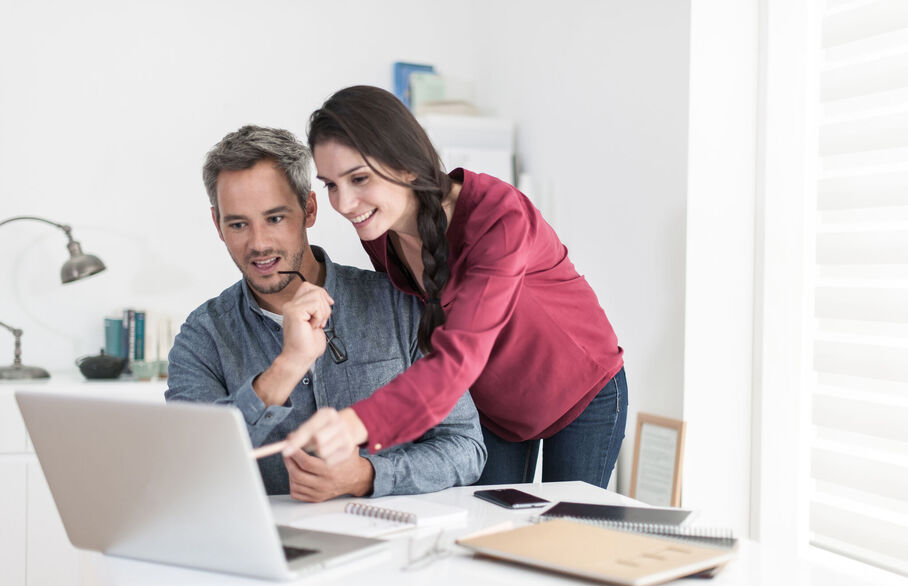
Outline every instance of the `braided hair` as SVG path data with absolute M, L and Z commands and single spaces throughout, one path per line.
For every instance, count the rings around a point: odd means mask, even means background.
M 448 221 L 441 203 L 451 190 L 451 180 L 444 171 L 439 157 L 427 134 L 406 106 L 392 94 L 380 88 L 368 86 L 353 86 L 338 91 L 310 116 L 308 138 L 311 151 L 320 143 L 333 140 L 358 152 L 373 171 L 385 180 L 412 189 L 418 202 L 417 227 L 422 244 L 421 257 L 424 266 L 422 284 L 428 301 L 419 324 L 418 341 L 420 349 L 425 353 L 432 352 L 431 335 L 435 328 L 445 323 L 445 314 L 439 297 L 449 277 L 448 255 L 449 251 L 446 233 Z M 408 183 L 388 176 L 371 164 L 370 157 L 386 168 L 415 174 L 415 181 Z

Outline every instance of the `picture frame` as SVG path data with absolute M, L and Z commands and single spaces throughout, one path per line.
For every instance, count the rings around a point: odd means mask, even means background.
M 638 413 L 637 421 L 631 483 L 629 496 L 655 506 L 666 506 L 679 507 L 681 503 L 681 479 L 685 426 L 685 421 L 644 413 Z

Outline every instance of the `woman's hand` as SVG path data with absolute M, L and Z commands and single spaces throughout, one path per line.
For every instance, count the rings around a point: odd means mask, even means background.
M 335 465 L 357 453 L 356 448 L 367 440 L 368 436 L 366 428 L 353 410 L 349 408 L 344 409 L 339 412 L 332 408 L 321 408 L 287 437 L 287 444 L 283 451 L 284 457 L 292 457 L 296 451 L 303 449 L 316 454 L 329 466 Z

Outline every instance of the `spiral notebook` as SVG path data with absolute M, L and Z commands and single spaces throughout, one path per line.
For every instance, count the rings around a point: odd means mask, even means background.
M 722 548 L 735 548 L 737 541 L 730 530 L 722 528 L 689 526 L 683 524 L 691 515 L 692 511 L 677 508 L 636 507 L 617 505 L 604 505 L 568 502 L 560 502 L 537 517 L 541 521 L 559 518 L 572 520 L 612 529 L 674 538 Z
M 369 537 L 385 536 L 410 529 L 426 527 L 455 525 L 467 519 L 467 509 L 406 497 L 386 497 L 369 502 L 361 501 L 352 501 L 346 504 L 343 512 L 329 513 L 304 517 L 289 524 L 297 528 Z

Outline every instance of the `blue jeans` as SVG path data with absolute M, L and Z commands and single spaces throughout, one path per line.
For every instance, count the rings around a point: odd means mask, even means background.
M 543 482 L 579 480 L 605 488 L 615 464 L 625 433 L 628 400 L 625 373 L 623 367 L 605 386 L 581 414 L 566 427 L 543 441 L 542 478 Z M 488 451 L 488 459 L 482 474 L 476 484 L 504 484 L 533 482 L 540 443 L 539 439 L 520 442 L 508 442 L 482 426 L 483 437 Z

